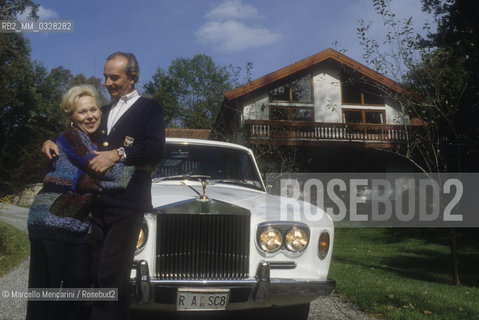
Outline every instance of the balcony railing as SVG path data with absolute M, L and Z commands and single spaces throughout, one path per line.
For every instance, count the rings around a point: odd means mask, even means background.
M 392 144 L 407 142 L 407 129 L 412 133 L 418 126 L 390 125 L 376 124 L 336 123 L 306 122 L 296 121 L 246 120 L 243 125 L 245 125 L 250 143 L 254 143 L 263 144 L 267 143 L 286 144 L 292 145 L 302 143 L 329 142 L 360 142 L 375 145 L 389 146 Z

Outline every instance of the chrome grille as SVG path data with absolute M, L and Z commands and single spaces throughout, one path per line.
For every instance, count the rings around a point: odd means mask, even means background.
M 158 278 L 166 280 L 223 279 L 231 280 L 247 278 L 249 269 L 249 237 L 250 215 L 204 214 L 159 214 L 157 222 L 157 268 L 156 273 Z

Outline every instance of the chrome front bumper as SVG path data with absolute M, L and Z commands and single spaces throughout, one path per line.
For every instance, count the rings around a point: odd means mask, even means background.
M 136 270 L 136 278 L 131 281 L 131 287 L 132 295 L 138 306 L 144 306 L 154 304 L 170 305 L 174 306 L 176 301 L 176 293 L 178 288 L 227 288 L 231 289 L 231 296 L 230 301 L 233 309 L 256 308 L 267 307 L 277 305 L 297 304 L 310 302 L 319 296 L 329 295 L 335 287 L 336 282 L 330 279 L 322 281 L 314 280 L 270 279 L 270 270 L 276 268 L 267 261 L 262 261 L 258 266 L 256 274 L 254 279 L 228 280 L 158 280 L 150 278 L 148 264 L 145 260 L 134 262 L 133 266 Z

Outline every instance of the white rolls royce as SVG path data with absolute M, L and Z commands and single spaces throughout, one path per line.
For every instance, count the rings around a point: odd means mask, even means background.
M 154 211 L 146 214 L 139 237 L 130 280 L 131 288 L 132 308 L 165 310 L 182 312 L 276 308 L 282 316 L 294 315 L 294 319 L 307 319 L 310 302 L 320 296 L 330 294 L 335 286 L 335 281 L 328 278 L 334 234 L 333 222 L 327 214 L 314 221 L 288 220 L 280 215 L 280 197 L 268 194 L 251 149 L 239 145 L 214 141 L 177 138 L 167 138 L 165 155 L 153 176 L 152 195 Z

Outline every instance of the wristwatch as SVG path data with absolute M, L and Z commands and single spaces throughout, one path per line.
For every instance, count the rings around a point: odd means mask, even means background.
M 123 147 L 119 147 L 121 148 L 116 149 L 117 153 L 120 158 L 120 162 L 124 161 L 124 160 L 126 157 L 125 149 Z

